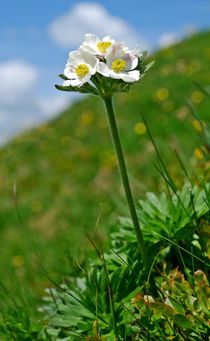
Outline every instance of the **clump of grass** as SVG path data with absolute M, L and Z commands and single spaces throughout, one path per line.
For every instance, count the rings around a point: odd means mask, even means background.
M 148 193 L 146 200 L 140 202 L 141 208 L 139 215 L 143 229 L 151 267 L 149 275 L 153 280 L 152 284 L 143 270 L 143 263 L 139 261 L 136 237 L 132 227 L 132 220 L 128 218 L 121 218 L 119 226 L 111 235 L 111 248 L 109 253 L 105 253 L 91 240 L 98 255 L 97 259 L 91 261 L 86 273 L 72 286 L 64 284 L 56 288 L 48 289 L 42 309 L 47 323 L 47 333 L 57 340 L 61 340 L 65 337 L 69 340 L 75 340 L 80 338 L 92 340 L 125 340 L 155 340 L 161 337 L 166 339 L 172 337 L 176 340 L 204 340 L 209 334 L 209 310 L 210 306 L 209 285 L 206 277 L 210 266 L 209 261 L 209 236 L 202 232 L 205 226 L 210 225 L 210 185 L 206 183 L 205 188 L 193 187 L 190 192 L 189 185 L 184 185 L 182 190 L 171 196 L 162 193 L 159 198 L 153 193 Z
M 147 251 L 147 264 L 150 268 L 149 272 L 145 271 L 144 259 L 138 256 L 138 243 L 133 227 L 134 221 L 128 217 L 121 217 L 119 226 L 111 235 L 111 251 L 104 254 L 103 250 L 89 237 L 98 257 L 90 263 L 89 269 L 82 278 L 78 278 L 76 287 L 72 290 L 71 286 L 65 284 L 48 290 L 45 299 L 47 303 L 42 308 L 47 320 L 47 332 L 58 341 L 65 337 L 69 340 L 84 338 L 91 340 L 155 340 L 159 339 L 190 340 L 200 340 L 207 339 L 210 335 L 209 321 L 210 317 L 210 290 L 209 283 L 207 278 L 210 266 L 209 234 L 206 229 L 210 224 L 210 184 L 203 181 L 198 185 L 193 185 L 184 166 L 178 154 L 178 159 L 188 179 L 180 191 L 178 190 L 160 154 L 146 121 L 144 121 L 157 154 L 158 162 L 158 169 L 166 183 L 167 193 L 163 193 L 159 196 L 151 192 L 146 194 L 146 199 L 139 201 L 138 218 L 140 222 Z
M 3 313 L 1 317 L 0 328 L 0 336 L 2 341 L 12 341 L 10 340 L 19 341 L 35 341 L 33 340 L 41 341 L 45 341 L 50 340 L 50 336 L 46 332 L 41 322 L 33 318 L 27 308 L 23 304 L 18 306 L 14 306 L 9 309 Z

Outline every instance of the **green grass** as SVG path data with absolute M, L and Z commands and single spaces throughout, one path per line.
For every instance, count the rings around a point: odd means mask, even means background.
M 119 215 L 127 213 L 115 158 L 110 139 L 105 111 L 100 100 L 91 96 L 80 100 L 54 120 L 16 138 L 0 151 L 0 203 L 1 207 L 0 224 L 0 278 L 6 289 L 0 292 L 5 299 L 1 301 L 0 306 L 3 309 L 8 306 L 12 294 L 17 301 L 20 297 L 20 286 L 24 297 L 32 308 L 34 303 L 43 293 L 43 289 L 50 284 L 42 272 L 46 269 L 54 279 L 60 282 L 62 278 L 78 271 L 76 259 L 83 265 L 86 255 L 92 253 L 85 234 L 93 229 L 103 206 L 99 227 L 104 239 L 108 236 L 110 227 Z M 210 54 L 209 42 L 210 32 L 205 32 L 185 40 L 179 44 L 156 53 L 153 57 L 155 64 L 145 77 L 130 93 L 116 96 L 117 117 L 119 124 L 132 184 L 137 198 L 143 197 L 146 190 L 160 190 L 164 188 L 164 182 L 154 166 L 156 157 L 150 141 L 141 124 L 143 114 L 148 123 L 171 173 L 178 183 L 182 181 L 180 176 L 182 172 L 173 151 L 175 147 L 188 164 L 193 164 L 193 152 L 200 142 L 198 135 L 192 128 L 193 117 L 186 104 L 186 99 L 190 97 L 206 119 L 209 112 L 208 102 L 193 84 L 194 80 L 205 86 L 209 84 L 210 76 L 209 64 Z M 17 187 L 17 197 L 14 196 L 13 190 L 14 182 Z M 6 299 L 5 290 L 9 290 L 10 298 Z

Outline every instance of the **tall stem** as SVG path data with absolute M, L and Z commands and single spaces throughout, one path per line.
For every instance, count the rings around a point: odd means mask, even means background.
M 108 116 L 113 143 L 116 151 L 120 171 L 124 188 L 125 193 L 131 216 L 136 234 L 138 245 L 145 267 L 147 267 L 147 262 L 148 264 L 147 257 L 143 237 L 136 211 L 134 204 L 133 196 L 131 190 L 128 177 L 124 156 L 121 144 L 115 117 L 112 100 L 112 95 L 103 97 L 104 100 Z

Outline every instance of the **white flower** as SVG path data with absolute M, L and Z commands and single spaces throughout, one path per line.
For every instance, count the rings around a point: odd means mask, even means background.
M 94 55 L 96 55 L 100 57 L 103 57 L 109 48 L 115 43 L 114 39 L 111 38 L 111 36 L 106 36 L 101 40 L 95 35 L 90 33 L 86 33 L 84 37 L 85 41 L 84 42 L 81 46 L 81 48 Z
M 64 75 L 69 79 L 65 81 L 64 81 L 63 85 L 66 86 L 81 86 L 86 82 L 88 82 L 92 75 L 96 73 L 99 62 L 99 60 L 95 57 L 89 53 L 83 50 L 78 50 L 80 51 L 74 51 L 69 53 L 69 57 L 64 71 Z
M 109 49 L 105 55 L 106 63 L 100 61 L 98 68 L 98 72 L 106 77 L 110 77 L 116 79 L 121 79 L 126 82 L 133 82 L 139 80 L 140 76 L 139 70 L 134 70 L 138 64 L 138 57 L 131 51 L 122 44 L 114 44 L 111 49 Z
M 132 54 L 133 54 L 139 58 L 143 57 L 144 53 L 142 51 L 137 44 L 133 50 L 132 49 Z

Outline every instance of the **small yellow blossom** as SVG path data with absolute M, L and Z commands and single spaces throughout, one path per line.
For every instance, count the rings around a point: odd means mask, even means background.
M 200 134 L 203 130 L 204 125 L 205 127 L 205 122 L 198 120 L 195 119 L 193 122 L 193 125 L 196 131 L 197 130 Z
M 193 92 L 191 96 L 191 98 L 192 102 L 198 104 L 202 102 L 204 98 L 203 92 L 202 94 L 201 92 L 197 90 Z
M 142 122 L 137 122 L 139 123 L 135 124 L 134 128 L 134 132 L 139 135 L 141 135 L 145 134 L 147 129 L 146 128 L 145 124 Z
M 200 148 L 196 148 L 194 151 L 194 153 L 195 157 L 199 160 L 203 160 L 204 159 L 204 155 L 201 149 Z
M 155 96 L 156 94 L 156 98 L 160 101 L 163 101 L 167 99 L 169 96 L 169 92 L 167 88 L 162 87 L 157 90 Z
M 14 267 L 22 267 L 24 263 L 24 260 L 22 256 L 21 255 L 17 255 L 12 258 L 12 263 Z

